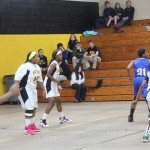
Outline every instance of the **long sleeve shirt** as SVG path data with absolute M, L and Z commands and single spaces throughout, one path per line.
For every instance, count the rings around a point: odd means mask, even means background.
M 80 73 L 79 75 L 79 79 L 77 81 L 75 72 L 73 72 L 71 76 L 71 81 L 70 85 L 75 84 L 81 84 L 85 82 L 85 76 L 83 71 L 83 77 L 82 79 Z

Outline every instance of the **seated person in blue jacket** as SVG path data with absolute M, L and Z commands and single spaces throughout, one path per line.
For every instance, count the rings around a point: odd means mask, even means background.
M 122 20 L 121 20 L 119 25 L 115 27 L 114 26 L 114 30 L 119 31 L 120 28 L 133 20 L 134 12 L 135 10 L 133 6 L 132 8 L 131 1 L 129 0 L 126 1 L 126 5 L 127 7 L 125 9 Z
M 114 26 L 118 25 L 117 24 L 117 21 L 121 21 L 123 18 L 124 13 L 124 9 L 122 8 L 121 7 L 120 3 L 117 2 L 115 5 L 115 11 L 114 22 Z
M 109 1 L 105 1 L 105 8 L 103 12 L 103 15 L 105 19 L 105 24 L 106 28 L 109 27 L 110 24 L 113 20 L 114 22 L 115 10 L 114 9 L 110 7 L 110 2 Z

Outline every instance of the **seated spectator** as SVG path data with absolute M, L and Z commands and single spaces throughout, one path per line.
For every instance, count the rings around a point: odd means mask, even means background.
M 84 56 L 85 50 L 81 47 L 81 43 L 80 42 L 76 42 L 75 49 L 74 47 L 73 54 L 72 62 L 73 64 L 73 68 L 75 68 L 77 64 L 78 63 L 84 65 Z
M 39 57 L 40 58 L 39 65 L 41 69 L 43 74 L 46 74 L 47 72 L 48 66 L 47 62 L 48 64 L 47 59 L 47 58 L 48 57 L 44 56 L 44 52 L 43 49 L 39 49 L 38 51 Z
M 68 59 L 71 63 L 72 58 L 72 54 L 73 50 L 75 47 L 77 41 L 78 41 L 75 35 L 73 34 L 71 34 L 70 37 L 70 39 L 69 39 L 67 48 L 68 50 L 69 51 L 67 61 Z
M 57 49 L 62 51 L 63 60 L 68 64 L 67 57 L 68 59 L 68 52 L 64 47 L 62 43 L 58 43 L 57 45 Z
M 59 81 L 64 81 L 70 79 L 71 75 L 71 71 L 68 65 L 65 61 L 62 61 L 60 64 L 60 72 L 58 78 Z
M 134 12 L 135 8 L 134 10 L 134 7 L 131 6 L 131 2 L 132 1 L 128 0 L 126 2 L 127 7 L 126 7 L 124 12 L 123 19 L 121 20 L 119 25 L 115 27 L 114 28 L 115 31 L 119 31 L 120 28 L 133 20 Z
M 116 3 L 115 6 L 115 11 L 114 22 L 114 26 L 118 25 L 117 24 L 117 21 L 121 21 L 123 17 L 124 11 L 125 10 L 121 8 L 120 3 Z
M 108 28 L 111 22 L 114 21 L 115 11 L 114 9 L 110 7 L 110 2 L 109 1 L 105 1 L 105 8 L 103 12 L 103 15 L 105 19 L 105 24 L 106 28 Z
M 95 70 L 97 66 L 98 61 L 99 62 L 101 62 L 102 57 L 99 49 L 97 46 L 95 46 L 92 40 L 89 40 L 88 43 L 89 47 L 85 53 L 84 56 L 84 63 L 85 67 L 84 65 L 85 70 L 90 69 L 90 63 L 93 63 L 92 68 L 92 70 Z
M 71 76 L 71 82 L 70 84 L 72 88 L 76 90 L 74 98 L 74 103 L 76 103 L 81 102 L 85 100 L 87 88 L 84 84 L 85 80 L 85 76 L 83 70 L 82 72 L 82 67 L 79 65 L 78 64 L 75 68 L 75 69 Z

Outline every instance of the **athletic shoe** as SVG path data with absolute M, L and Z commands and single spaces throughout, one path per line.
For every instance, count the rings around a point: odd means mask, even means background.
M 45 119 L 43 120 L 42 121 L 41 119 L 40 126 L 44 128 L 48 128 L 49 126 L 46 121 Z
M 142 139 L 143 143 L 147 143 L 149 138 L 149 136 L 148 132 L 145 132 L 143 136 L 143 141 Z
M 80 103 L 80 101 L 76 98 L 74 98 L 73 102 L 76 103 Z
M 62 118 L 59 118 L 60 122 L 60 124 L 71 123 L 72 121 L 71 120 L 64 117 L 60 117 Z
M 128 122 L 133 122 L 133 116 L 130 116 L 129 114 L 128 118 Z
M 41 130 L 41 128 L 37 127 L 34 123 L 32 124 L 31 125 L 31 129 L 35 132 L 40 132 Z
M 32 129 L 30 124 L 29 126 L 25 126 L 25 129 L 24 130 L 26 134 L 31 135 L 35 135 L 35 133 Z

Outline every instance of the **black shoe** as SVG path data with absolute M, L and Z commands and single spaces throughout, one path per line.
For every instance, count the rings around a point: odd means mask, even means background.
M 80 101 L 76 98 L 74 98 L 73 102 L 76 103 L 80 103 Z
M 133 122 L 133 116 L 130 116 L 129 114 L 128 118 L 128 122 Z

